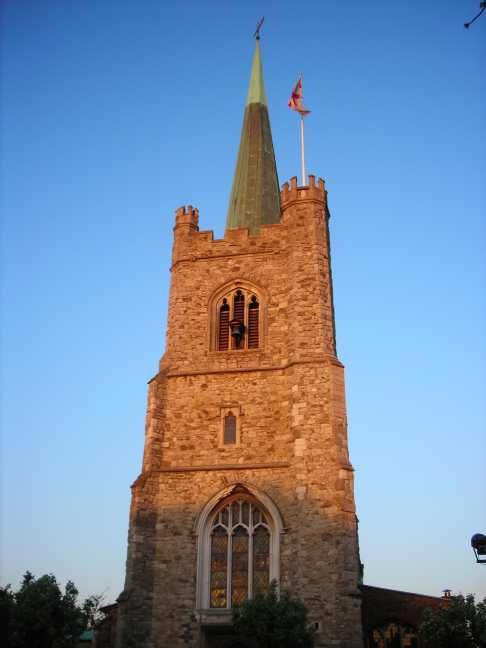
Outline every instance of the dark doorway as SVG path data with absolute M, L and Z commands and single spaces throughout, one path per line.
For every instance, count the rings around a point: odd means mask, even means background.
M 204 640 L 203 644 L 204 648 L 255 648 L 251 645 L 252 644 L 238 638 L 231 632 L 231 628 L 225 627 L 227 628 L 204 628 Z

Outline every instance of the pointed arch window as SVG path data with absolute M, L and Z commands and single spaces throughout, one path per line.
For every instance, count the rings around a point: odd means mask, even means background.
M 195 530 L 197 537 L 197 571 L 196 608 L 202 611 L 213 609 L 220 614 L 231 615 L 231 607 L 238 602 L 252 597 L 272 580 L 280 581 L 280 539 L 285 530 L 280 512 L 270 497 L 264 492 L 252 487 L 237 483 L 227 487 L 208 501 L 198 517 Z
M 217 511 L 210 520 L 210 591 L 209 602 L 211 608 L 230 608 L 243 602 L 249 597 L 251 598 L 259 589 L 268 586 L 270 578 L 271 539 L 272 529 L 271 523 L 266 512 L 254 501 L 239 497 L 232 500 Z
M 258 349 L 261 345 L 261 327 L 260 304 L 258 296 L 253 292 L 244 288 L 239 288 L 226 294 L 217 304 L 217 316 L 216 349 L 221 351 L 251 349 Z

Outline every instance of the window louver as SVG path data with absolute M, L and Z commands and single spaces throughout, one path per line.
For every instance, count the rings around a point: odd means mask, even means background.
M 257 300 L 255 296 L 253 296 L 250 302 L 248 312 L 248 348 L 258 348 L 259 344 L 259 305 Z
M 229 318 L 230 308 L 225 298 L 220 309 L 219 318 L 218 348 L 220 350 L 227 350 L 229 346 Z

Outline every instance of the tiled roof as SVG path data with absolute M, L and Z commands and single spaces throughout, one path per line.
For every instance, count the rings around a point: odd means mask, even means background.
M 361 585 L 363 625 L 365 632 L 383 625 L 390 621 L 395 621 L 418 629 L 421 623 L 423 611 L 427 608 L 436 608 L 443 604 L 444 599 L 426 595 L 400 591 L 366 585 Z

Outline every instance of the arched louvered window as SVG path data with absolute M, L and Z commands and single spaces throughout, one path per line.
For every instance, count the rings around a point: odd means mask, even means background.
M 218 342 L 218 350 L 227 350 L 229 346 L 229 320 L 230 308 L 228 303 L 226 299 L 223 299 L 223 302 L 219 310 Z
M 215 348 L 221 351 L 251 349 L 258 349 L 261 345 L 261 319 L 259 298 L 251 290 L 244 288 L 239 288 L 228 292 L 225 296 L 216 303 L 216 313 L 217 329 L 215 333 Z
M 248 308 L 248 348 L 258 348 L 259 344 L 259 304 L 256 296 L 252 296 Z
M 240 604 L 253 595 L 260 589 L 268 586 L 270 575 L 270 550 L 271 526 L 266 514 L 256 502 L 243 498 L 238 498 L 233 500 L 217 512 L 211 520 L 210 590 L 210 608 L 228 608 Z

